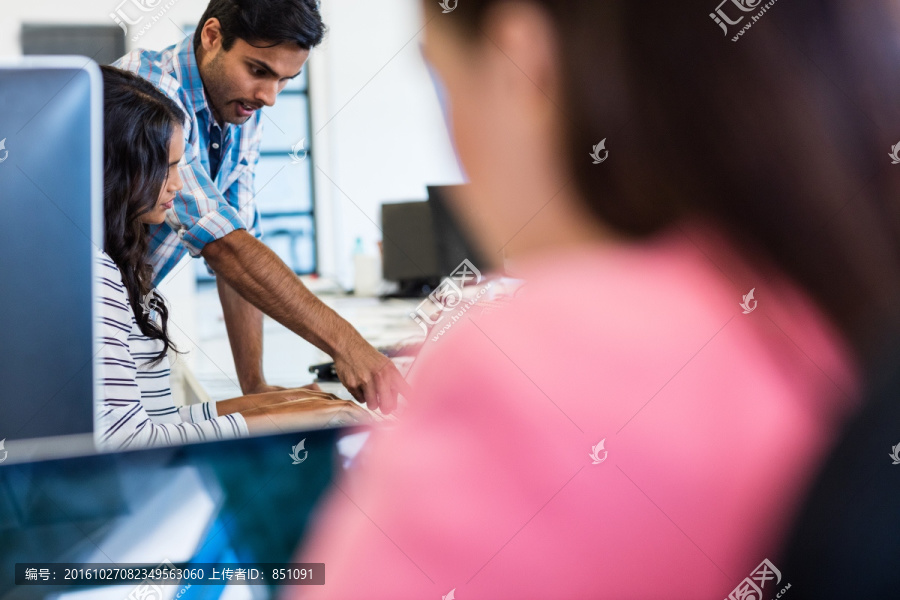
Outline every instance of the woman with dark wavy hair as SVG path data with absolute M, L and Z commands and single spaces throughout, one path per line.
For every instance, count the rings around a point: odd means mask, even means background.
M 170 391 L 168 351 L 176 351 L 168 335 L 168 307 L 152 286 L 152 268 L 147 262 L 150 225 L 162 223 L 182 186 L 178 166 L 184 152 L 183 113 L 175 103 L 142 78 L 114 67 L 102 67 L 104 82 L 104 176 L 105 252 L 98 252 L 97 269 L 101 289 L 98 312 L 100 321 L 102 349 L 98 359 L 104 393 L 96 401 L 95 440 L 102 449 L 119 449 L 238 437 L 252 434 L 368 421 L 367 413 L 356 404 L 313 389 L 288 390 L 243 396 L 235 399 L 175 407 Z
M 888 156 L 900 136 L 897 3 L 880 0 L 467 0 L 457 2 L 426 1 L 424 51 L 447 90 L 454 143 L 471 185 L 452 202 L 485 257 L 503 258 L 527 284 L 506 307 L 438 321 L 447 332 L 425 347 L 412 377 L 415 397 L 398 428 L 373 432 L 363 468 L 341 480 L 299 561 L 327 564 L 328 583 L 294 590 L 292 598 L 605 599 L 792 599 L 792 577 L 777 554 L 812 474 L 829 449 L 843 420 L 859 406 L 864 375 L 897 331 L 900 302 L 900 172 Z M 822 570 L 840 570 L 844 564 L 823 563 Z M 889 445 L 876 458 L 887 461 Z

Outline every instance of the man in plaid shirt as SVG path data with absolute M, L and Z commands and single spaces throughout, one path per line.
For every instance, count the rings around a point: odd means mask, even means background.
M 178 103 L 185 110 L 185 153 L 179 168 L 184 185 L 164 223 L 153 227 L 149 260 L 158 284 L 186 254 L 204 258 L 217 276 L 218 289 L 243 394 L 259 393 L 281 389 L 267 384 L 262 371 L 263 312 L 332 356 L 341 381 L 356 399 L 387 413 L 395 408 L 397 394 L 409 388 L 392 362 L 368 344 L 353 327 L 313 295 L 279 257 L 259 241 L 259 215 L 254 200 L 254 177 L 259 158 L 262 106 L 271 106 L 288 81 L 299 75 L 311 49 L 322 41 L 325 29 L 315 0 L 211 0 L 194 34 L 161 52 L 134 50 L 113 65 L 141 75 Z

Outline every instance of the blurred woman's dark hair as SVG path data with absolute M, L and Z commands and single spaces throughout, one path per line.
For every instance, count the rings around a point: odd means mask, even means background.
M 569 164 L 580 194 L 601 221 L 625 237 L 642 238 L 689 217 L 718 224 L 743 251 L 758 262 L 772 264 L 801 284 L 842 330 L 864 364 L 880 351 L 883 337 L 896 332 L 900 280 L 898 222 L 900 186 L 887 154 L 900 138 L 900 84 L 895 17 L 887 0 L 781 0 L 763 11 L 763 1 L 743 0 L 748 13 L 717 0 L 465 0 L 447 15 L 430 8 L 429 18 L 445 19 L 469 45 L 486 42 L 484 24 L 492 9 L 505 2 L 530 2 L 545 11 L 559 32 L 562 104 Z M 602 167 L 594 166 L 587 154 L 604 137 L 611 154 Z M 725 29 L 710 17 L 720 5 L 737 24 Z M 739 38 L 736 32 L 752 23 Z
M 240 39 L 253 46 L 274 46 L 286 43 L 294 43 L 304 50 L 308 50 L 320 44 L 324 37 L 326 28 L 322 20 L 316 0 L 211 0 L 197 25 L 197 31 L 201 32 L 207 20 L 214 18 L 219 20 L 222 33 L 222 44 L 225 51 L 230 50 L 236 39 Z M 200 51 L 200 36 L 195 34 L 193 42 L 195 54 Z
M 151 301 L 153 269 L 146 261 L 150 238 L 149 227 L 139 219 L 157 205 L 162 187 L 167 180 L 169 165 L 169 143 L 177 127 L 184 123 L 184 114 L 177 104 L 144 79 L 130 72 L 108 66 L 102 66 L 104 93 L 104 180 L 105 250 L 121 271 L 133 313 L 141 331 L 146 337 L 163 341 L 163 349 L 150 363 L 155 364 L 164 358 L 169 349 L 175 349 L 167 333 L 168 310 L 162 298 L 154 294 Z M 155 310 L 160 316 L 159 324 L 153 321 L 145 305 Z

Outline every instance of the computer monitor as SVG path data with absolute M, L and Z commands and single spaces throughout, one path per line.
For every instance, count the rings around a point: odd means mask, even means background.
M 353 460 L 370 433 L 359 429 L 333 429 L 118 453 L 102 454 L 0 466 L 0 599 L 119 600 L 130 598 L 161 600 L 176 598 L 274 598 L 277 590 L 270 576 L 266 584 L 240 589 L 215 583 L 192 587 L 181 595 L 185 582 L 163 586 L 157 595 L 131 594 L 141 584 L 112 585 L 97 578 L 91 581 L 79 576 L 81 585 L 67 585 L 63 571 L 56 572 L 57 579 L 15 583 L 15 564 L 56 563 L 99 563 L 112 566 L 141 565 L 150 569 L 169 563 L 181 567 L 229 563 L 290 563 L 308 528 L 314 507 L 328 489 L 337 469 L 354 468 Z M 302 442 L 305 449 L 298 463 L 293 449 Z
M 386 280 L 400 283 L 399 296 L 427 295 L 439 282 L 442 276 L 438 262 L 432 215 L 428 202 L 418 201 L 416 202 L 384 203 L 382 207 L 383 255 L 383 275 Z
M 0 285 L 4 288 L 0 298 L 0 440 L 0 460 L 51 453 L 77 451 L 92 445 L 95 380 L 93 359 L 98 349 L 93 312 L 94 286 L 92 249 L 103 247 L 102 216 L 102 94 L 100 69 L 86 57 L 26 57 L 0 62 L 0 203 L 6 225 L 0 240 Z

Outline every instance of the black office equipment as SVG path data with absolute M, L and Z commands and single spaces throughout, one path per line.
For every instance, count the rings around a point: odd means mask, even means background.
M 82 55 L 91 58 L 99 64 L 110 64 L 125 54 L 125 32 L 118 26 L 111 23 L 107 25 L 36 24 L 23 24 L 21 31 L 22 50 L 24 55 Z
M 464 260 L 468 260 L 478 268 L 489 268 L 488 264 L 472 243 L 469 235 L 450 207 L 452 195 L 461 191 L 465 186 L 428 186 L 429 200 L 422 202 L 386 203 L 382 205 L 383 251 L 383 275 L 386 280 L 400 283 L 400 291 L 392 297 L 417 297 L 426 296 L 438 286 L 443 278 L 450 276 Z
M 442 276 L 439 268 L 431 209 L 428 202 L 417 202 L 389 203 L 382 204 L 383 258 L 383 275 L 386 280 L 400 283 L 400 291 L 395 295 L 402 297 L 414 297 L 427 294 L 437 286 Z

